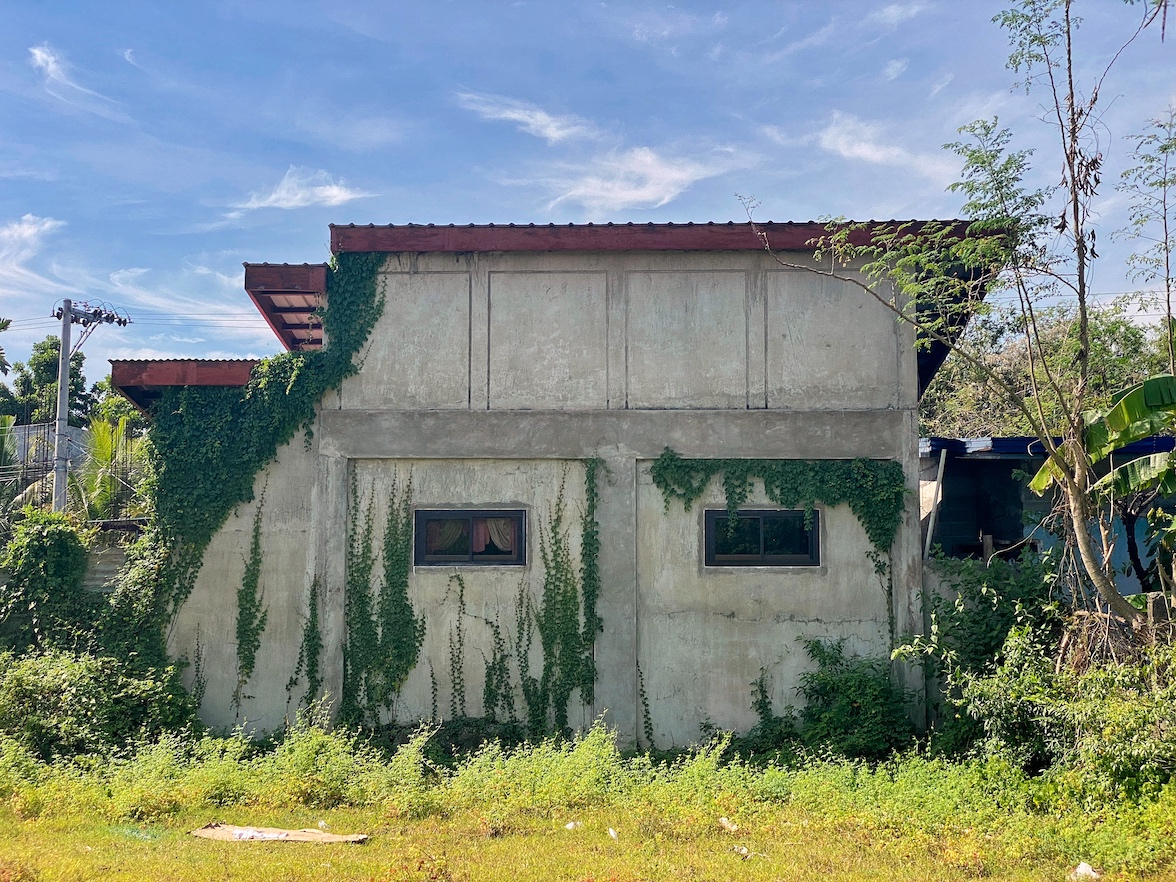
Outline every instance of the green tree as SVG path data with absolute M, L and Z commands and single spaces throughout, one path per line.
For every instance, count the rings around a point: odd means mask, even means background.
M 28 361 L 13 363 L 12 395 L 0 397 L 0 412 L 15 415 L 18 425 L 53 422 L 56 418 L 57 379 L 60 342 L 57 336 L 49 336 L 44 340 L 34 344 Z M 87 390 L 83 370 L 85 355 L 79 351 L 72 354 L 70 359 L 69 424 L 78 428 L 87 424 L 94 397 Z
M 1116 59 L 1166 12 L 1167 0 L 1152 0 L 1139 4 L 1117 50 L 1103 68 L 1093 70 L 1076 45 L 1079 21 L 1074 14 L 1075 0 L 1024 0 L 993 19 L 1006 31 L 1012 49 L 1006 66 L 1023 78 L 1018 85 L 1041 97 L 1042 117 L 1054 145 L 1047 166 L 1062 169 L 1058 186 L 1033 189 L 1026 184 L 1033 151 L 1012 149 L 1013 134 L 994 119 L 977 121 L 960 129 L 963 139 L 947 146 L 963 160 L 963 178 L 951 188 L 964 196 L 963 215 L 968 223 L 833 225 L 819 245 L 817 260 L 832 259 L 821 272 L 858 287 L 915 327 L 920 344 L 940 343 L 988 379 L 993 394 L 1018 413 L 1046 449 L 1059 493 L 1068 542 L 1101 603 L 1123 619 L 1134 622 L 1140 615 L 1117 589 L 1111 553 L 1115 535 L 1109 523 L 1114 511 L 1093 488 L 1099 477 L 1089 450 L 1085 415 L 1091 404 L 1093 343 L 1091 323 L 1096 304 L 1089 285 L 1098 256 L 1093 204 L 1101 183 L 1105 134 L 1099 118 L 1099 100 Z M 992 314 L 984 295 L 1000 294 L 1013 304 L 1027 354 L 1029 392 L 994 369 L 972 339 L 959 333 L 972 316 Z M 1042 309 L 1061 302 L 1071 311 L 1072 332 L 1062 336 L 1072 348 L 1071 383 L 1056 374 L 1049 358 L 1057 344 Z M 1087 595 L 1080 583 L 1072 591 L 1075 599 Z
M 113 387 L 111 377 L 107 376 L 93 385 L 90 391 L 94 401 L 90 414 L 92 419 L 97 419 L 112 424 L 118 424 L 120 420 L 125 420 L 127 431 L 133 438 L 141 437 L 147 430 L 149 423 L 145 415 L 132 402 Z
M 1036 434 L 1032 421 L 997 388 L 998 381 L 1019 390 L 1024 401 L 1034 404 L 1035 390 L 1047 385 L 1046 371 L 1073 396 L 1079 378 L 1077 373 L 1078 323 L 1073 303 L 1064 303 L 1037 311 L 1038 332 L 1045 346 L 1038 361 L 1031 360 L 1021 317 L 1015 309 L 997 309 L 972 321 L 963 334 L 981 365 L 950 354 L 920 401 L 920 433 L 925 436 L 958 437 L 1024 436 Z M 1167 336 L 1162 324 L 1139 325 L 1130 301 L 1121 299 L 1090 312 L 1090 369 L 1085 392 L 1090 409 L 1108 409 L 1115 394 L 1167 368 Z M 1045 425 L 1056 434 L 1062 433 L 1067 419 L 1056 396 L 1046 394 L 1040 403 Z
M 84 520 L 93 521 L 142 516 L 147 508 L 142 487 L 146 472 L 145 441 L 130 434 L 126 418 L 113 423 L 98 419 L 91 420 L 84 453 L 79 466 L 69 474 L 68 508 Z
M 1144 248 L 1129 259 L 1133 281 L 1160 285 L 1159 293 L 1164 306 L 1168 363 L 1167 373 L 1176 375 L 1176 335 L 1173 323 L 1173 291 L 1176 281 L 1172 258 L 1176 245 L 1176 106 L 1169 105 L 1164 115 L 1150 120 L 1143 133 L 1132 137 L 1136 145 L 1131 155 L 1136 164 L 1124 172 L 1118 189 L 1131 197 L 1130 225 L 1125 234 L 1144 244 Z

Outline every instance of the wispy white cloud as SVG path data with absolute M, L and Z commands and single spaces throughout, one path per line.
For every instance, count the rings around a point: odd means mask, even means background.
M 4 300 L 12 302 L 26 301 L 31 297 L 41 295 L 71 293 L 78 289 L 62 281 L 49 278 L 29 268 L 28 264 L 40 253 L 47 238 L 56 231 L 65 226 L 65 222 L 51 218 L 27 214 L 0 227 L 0 293 Z
M 140 70 L 146 70 L 137 61 L 134 57 L 133 49 L 127 48 L 120 53 L 121 55 L 127 63 Z
M 812 132 L 798 135 L 791 134 L 778 126 L 766 125 L 760 128 L 761 133 L 778 145 L 787 147 L 811 145 L 816 137 Z
M 817 142 L 821 148 L 847 159 L 861 161 L 872 164 L 899 168 L 918 174 L 936 183 L 946 185 L 955 179 L 958 172 L 957 166 L 944 156 L 912 151 L 899 145 L 887 142 L 879 125 L 861 120 L 854 116 L 835 111 L 829 124 L 817 133 Z
M 884 66 L 883 75 L 887 80 L 895 80 L 905 72 L 909 66 L 909 60 L 905 58 L 895 59 L 890 61 Z
M 904 22 L 916 16 L 929 7 L 926 3 L 918 2 L 911 3 L 892 3 L 880 8 L 864 18 L 864 24 L 871 25 L 879 25 L 886 28 L 892 29 Z
M 199 264 L 187 263 L 185 268 L 194 275 L 213 278 L 220 285 L 230 291 L 237 292 L 243 290 L 244 281 L 243 276 L 243 271 L 238 270 L 232 275 L 224 273 L 207 266 Z
M 640 42 L 646 43 L 657 42 L 679 38 L 690 34 L 699 26 L 700 20 L 696 16 L 669 9 L 665 10 L 650 10 L 630 20 L 632 38 Z M 726 23 L 724 18 L 721 25 L 716 17 L 715 24 L 721 26 Z
M 70 76 L 70 67 L 63 55 L 55 50 L 47 43 L 29 48 L 30 57 L 29 61 L 33 68 L 42 74 L 45 91 L 64 103 L 105 118 L 117 121 L 127 121 L 127 115 L 117 108 L 117 102 L 98 92 L 82 85 Z
M 497 95 L 467 92 L 456 95 L 459 105 L 464 109 L 469 110 L 488 120 L 500 120 L 518 123 L 519 130 L 553 144 L 574 139 L 592 139 L 600 136 L 598 129 L 589 121 L 574 115 L 553 115 L 530 103 Z
M 801 38 L 788 43 L 783 47 L 768 54 L 764 59 L 765 63 L 775 63 L 801 51 L 823 45 L 830 41 L 838 32 L 838 24 L 836 20 L 831 20 L 827 25 Z
M 339 206 L 357 199 L 369 197 L 375 194 L 348 187 L 342 179 L 336 182 L 326 170 L 314 170 L 302 167 L 290 166 L 283 178 L 269 193 L 252 193 L 247 201 L 233 205 L 235 211 L 228 213 L 227 217 L 240 217 L 244 212 L 265 208 L 294 209 L 315 206 Z
M 621 151 L 615 150 L 595 158 L 585 165 L 566 167 L 545 181 L 557 195 L 549 204 L 549 209 L 562 203 L 574 203 L 583 206 L 593 217 L 628 208 L 655 208 L 668 203 L 699 181 L 716 176 L 746 163 L 727 150 L 708 160 L 669 156 L 648 147 L 638 147 Z
M 954 73 L 949 73 L 936 81 L 933 85 L 929 93 L 928 97 L 934 97 L 954 80 Z

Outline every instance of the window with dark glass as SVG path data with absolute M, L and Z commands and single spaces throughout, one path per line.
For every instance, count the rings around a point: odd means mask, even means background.
M 439 565 L 525 565 L 526 559 L 525 512 L 520 510 L 418 510 L 415 514 L 415 564 L 419 566 Z
M 808 519 L 803 511 L 779 510 L 740 510 L 733 521 L 725 510 L 705 511 L 705 566 L 816 566 L 820 565 L 819 544 L 819 512 L 814 511 Z

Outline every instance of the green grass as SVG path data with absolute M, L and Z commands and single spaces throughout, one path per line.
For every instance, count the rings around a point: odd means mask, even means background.
M 242 739 L 164 739 L 123 760 L 45 765 L 10 742 L 0 742 L 0 882 L 94 879 L 536 880 L 789 879 L 1060 879 L 1082 859 L 1112 878 L 1176 878 L 1176 787 L 1168 786 L 1144 801 L 1109 803 L 1093 809 L 1066 778 L 1030 777 L 998 760 L 947 762 L 910 755 L 876 766 L 833 760 L 764 768 L 720 760 L 722 744 L 666 764 L 620 755 L 610 732 L 599 724 L 574 743 L 547 742 L 509 753 L 491 744 L 450 771 L 426 760 L 424 732 L 387 758 L 356 738 L 304 723 L 266 753 Z M 371 834 L 364 846 L 208 841 L 187 834 L 210 821 L 291 828 L 326 826 L 334 832 Z M 718 818 L 731 818 L 739 831 L 725 830 Z

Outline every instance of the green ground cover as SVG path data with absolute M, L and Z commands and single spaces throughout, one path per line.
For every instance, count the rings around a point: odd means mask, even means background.
M 10 740 L 0 745 L 0 880 L 131 879 L 562 879 L 573 880 L 700 879 L 1060 879 L 1081 860 L 1089 861 L 1109 878 L 1176 878 L 1176 787 L 1168 785 L 1143 798 L 1088 805 L 1064 776 L 1028 775 L 998 758 L 946 761 L 910 753 L 880 764 L 813 758 L 785 768 L 723 759 L 722 743 L 665 763 L 621 755 L 609 730 L 599 724 L 575 742 L 545 742 L 509 753 L 492 744 L 448 769 L 427 760 L 425 731 L 388 756 L 352 736 L 304 722 L 267 750 L 242 739 L 165 737 L 122 758 L 43 763 Z M 206 841 L 187 833 L 213 820 L 241 825 L 317 828 L 372 834 L 369 843 L 360 846 Z

